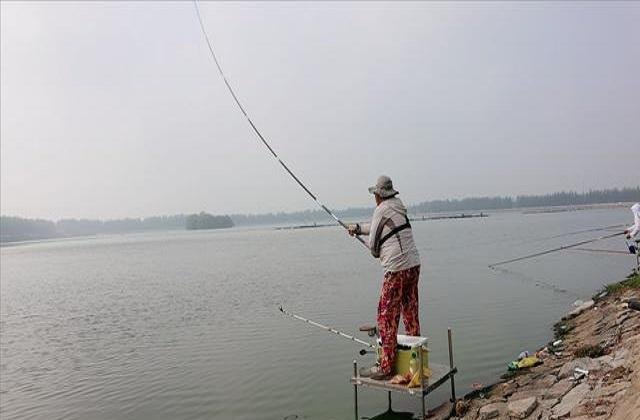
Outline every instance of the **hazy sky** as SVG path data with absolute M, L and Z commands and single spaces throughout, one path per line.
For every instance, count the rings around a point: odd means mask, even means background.
M 391 176 L 406 203 L 449 197 L 550 192 L 556 190 L 638 185 L 638 156 L 640 144 L 640 2 L 364 3 L 240 3 L 201 3 L 204 19 L 224 68 L 245 107 L 279 154 L 330 208 L 371 204 L 366 188 L 381 172 Z M 5 214 L 52 218 L 145 216 L 206 210 L 215 213 L 260 212 L 314 208 L 313 204 L 260 145 L 230 97 L 210 58 L 191 2 L 93 2 L 1 2 L 1 212 Z

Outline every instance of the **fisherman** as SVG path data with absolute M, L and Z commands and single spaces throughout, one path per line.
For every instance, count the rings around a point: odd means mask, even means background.
M 630 252 L 635 253 L 639 252 L 638 249 L 638 244 L 640 241 L 640 203 L 636 203 L 631 207 L 634 217 L 634 225 L 630 226 L 625 230 L 626 238 L 629 240 L 635 240 L 635 244 L 629 244 Z
M 379 258 L 385 272 L 377 312 L 377 326 L 383 349 L 380 364 L 360 372 L 361 376 L 379 380 L 386 380 L 392 378 L 397 346 L 397 333 L 401 313 L 403 318 L 406 334 L 412 336 L 420 336 L 420 330 L 418 308 L 418 285 L 420 270 L 420 257 L 414 241 L 406 207 L 396 195 L 400 194 L 393 187 L 392 181 L 388 176 L 382 175 L 377 180 L 376 185 L 369 188 L 369 192 L 374 195 L 376 204 L 371 223 L 348 225 L 349 235 L 364 235 L 369 236 L 367 244 L 373 257 Z

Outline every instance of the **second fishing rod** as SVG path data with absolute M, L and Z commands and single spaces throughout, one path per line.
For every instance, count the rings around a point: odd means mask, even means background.
M 368 342 L 362 340 L 352 335 L 350 335 L 338 330 L 303 317 L 290 312 L 284 309 L 282 305 L 279 305 L 278 308 L 283 314 L 304 322 L 308 324 L 322 329 L 326 331 L 337 335 L 344 338 L 363 345 L 367 347 L 372 349 L 376 349 L 376 346 Z M 359 352 L 363 355 L 370 352 L 370 351 L 364 349 Z M 368 335 L 373 336 L 372 333 Z
M 487 266 L 492 269 L 498 266 L 527 259 L 533 258 L 544 255 L 573 248 L 590 243 L 623 235 L 626 233 L 624 232 L 618 232 L 611 234 L 602 236 L 595 238 L 561 246 L 527 255 L 506 260 L 494 263 Z

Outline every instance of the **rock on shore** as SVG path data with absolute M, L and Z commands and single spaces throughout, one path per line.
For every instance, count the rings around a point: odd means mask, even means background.
M 617 287 L 593 301 L 588 301 L 572 311 L 556 326 L 557 337 L 563 342 L 555 347 L 551 345 L 539 354 L 543 361 L 541 365 L 520 371 L 514 376 L 492 386 L 484 392 L 482 398 L 475 396 L 457 404 L 457 419 L 472 420 L 497 419 L 528 419 L 543 420 L 566 419 L 580 420 L 595 419 L 631 420 L 640 419 L 640 312 L 628 308 L 627 300 L 640 298 L 640 291 L 637 287 L 638 275 L 631 277 L 631 287 Z

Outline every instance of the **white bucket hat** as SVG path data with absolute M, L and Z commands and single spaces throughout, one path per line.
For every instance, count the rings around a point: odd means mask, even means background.
M 383 198 L 387 198 L 392 197 L 400 193 L 394 189 L 393 186 L 392 181 L 389 177 L 385 175 L 381 175 L 377 180 L 376 185 L 368 188 L 369 193 L 378 195 Z

